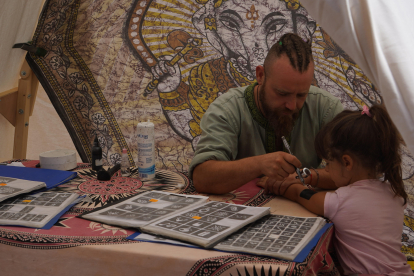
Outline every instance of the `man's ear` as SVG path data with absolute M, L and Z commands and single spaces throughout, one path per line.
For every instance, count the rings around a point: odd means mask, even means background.
M 256 79 L 259 85 L 262 85 L 264 82 L 265 74 L 264 70 L 264 66 L 260 65 L 259 64 L 256 68 Z
M 355 163 L 355 162 L 351 156 L 349 155 L 343 155 L 341 159 L 343 165 L 347 171 L 351 171 Z

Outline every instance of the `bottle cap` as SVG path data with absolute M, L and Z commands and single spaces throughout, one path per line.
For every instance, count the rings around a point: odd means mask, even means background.
M 127 153 L 127 149 L 125 148 L 123 148 L 122 151 L 122 153 Z
M 95 135 L 94 144 L 94 146 L 99 146 L 99 141 L 97 135 Z

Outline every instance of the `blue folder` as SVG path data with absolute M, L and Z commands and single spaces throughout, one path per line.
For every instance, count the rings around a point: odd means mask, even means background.
M 0 176 L 15 178 L 23 179 L 27 180 L 44 182 L 48 189 L 55 187 L 68 181 L 76 177 L 77 176 L 77 172 L 57 170 L 36 168 L 32 168 L 12 166 L 0 166 Z

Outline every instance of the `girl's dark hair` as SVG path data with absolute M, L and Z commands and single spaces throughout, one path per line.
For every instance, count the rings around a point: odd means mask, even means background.
M 317 135 L 315 139 L 315 149 L 319 157 L 328 160 L 334 160 L 341 161 L 342 154 L 350 154 L 356 157 L 360 163 L 365 168 L 375 170 L 375 173 L 384 173 L 384 181 L 389 181 L 395 194 L 404 198 L 405 205 L 407 198 L 402 178 L 401 159 L 399 149 L 402 138 L 383 105 L 374 105 L 369 110 L 371 117 L 365 114 L 361 116 L 361 111 L 355 111 L 345 110 L 337 115 L 334 119 L 323 127 Z
M 311 45 L 311 41 L 304 41 L 301 37 L 296 34 L 292 33 L 286 33 L 280 38 L 278 42 L 273 45 L 270 49 L 266 57 L 264 64 L 265 64 L 265 68 L 269 68 L 269 62 L 271 62 L 275 59 L 279 57 L 283 54 L 287 55 L 293 68 L 302 73 L 306 71 L 311 61 L 313 61 Z

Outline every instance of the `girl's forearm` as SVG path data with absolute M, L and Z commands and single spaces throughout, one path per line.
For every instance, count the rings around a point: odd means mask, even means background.
M 307 188 L 300 184 L 293 184 L 288 188 L 283 196 L 288 199 L 298 203 L 304 207 L 308 210 L 318 215 L 324 215 L 324 203 L 326 192 L 315 192 Z
M 309 184 L 314 187 L 315 187 L 328 190 L 332 190 L 337 189 L 337 188 L 331 178 L 329 172 L 327 172 L 324 168 L 322 169 L 311 169 L 312 176 L 310 179 L 310 183 L 307 184 Z
M 299 202 L 299 196 L 301 192 L 305 189 L 306 189 L 306 187 L 300 184 L 293 184 L 288 188 L 283 196 L 286 198 L 287 198 L 292 201 L 300 203 Z

